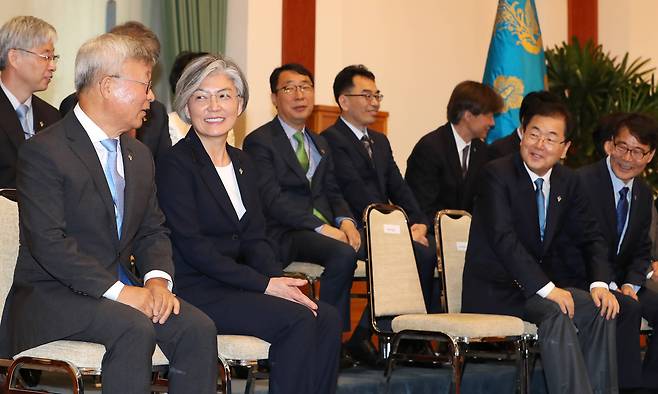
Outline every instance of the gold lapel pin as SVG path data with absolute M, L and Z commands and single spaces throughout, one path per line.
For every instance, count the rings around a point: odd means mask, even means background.
M 129 152 L 128 157 L 129 161 L 132 161 L 133 159 L 131 152 L 130 154 Z
M 561 196 L 557 196 L 557 202 L 561 202 L 562 198 Z
M 43 121 L 39 121 L 39 127 L 42 128 L 43 128 L 45 124 L 44 123 Z
M 241 168 L 239 168 L 239 172 L 242 176 L 243 172 L 243 169 Z

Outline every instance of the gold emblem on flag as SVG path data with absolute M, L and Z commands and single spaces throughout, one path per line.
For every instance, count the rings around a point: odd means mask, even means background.
M 519 44 L 528 52 L 535 55 L 540 53 L 543 46 L 542 39 L 539 30 L 539 26 L 536 13 L 530 0 L 526 0 L 524 9 L 521 8 L 518 1 L 509 2 L 505 1 L 500 2 L 496 18 L 495 25 L 497 29 L 505 29 L 518 38 L 517 45 Z
M 502 110 L 503 113 L 513 109 L 519 108 L 523 99 L 525 87 L 522 80 L 518 77 L 512 76 L 498 75 L 494 81 L 493 86 L 496 92 L 500 94 L 504 101 L 504 106 Z

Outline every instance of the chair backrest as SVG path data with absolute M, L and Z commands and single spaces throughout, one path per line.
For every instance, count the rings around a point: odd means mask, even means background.
M 437 246 L 438 268 L 442 278 L 443 283 L 442 300 L 447 312 L 452 313 L 461 313 L 462 279 L 471 221 L 471 216 L 468 212 L 460 210 L 443 210 L 438 212 L 435 218 L 435 233 Z
M 18 254 L 19 240 L 19 227 L 18 208 L 17 203 L 4 197 L 0 197 L 0 314 L 4 307 L 5 300 L 13 281 L 13 276 Z
M 406 215 L 402 209 L 396 206 L 380 204 L 372 204 L 365 211 L 366 227 L 366 238 L 368 254 L 368 267 L 371 304 L 374 317 L 391 316 L 413 313 L 426 313 L 425 306 L 416 265 L 411 235 Z

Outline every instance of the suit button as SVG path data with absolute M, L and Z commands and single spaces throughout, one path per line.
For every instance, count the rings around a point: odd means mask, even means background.
M 238 240 L 239 238 L 240 237 L 236 234 L 233 234 L 232 236 L 232 240 Z

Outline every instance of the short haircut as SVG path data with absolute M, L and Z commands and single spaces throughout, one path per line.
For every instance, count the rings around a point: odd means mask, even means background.
M 651 151 L 655 150 L 658 145 L 658 124 L 654 118 L 648 115 L 639 113 L 627 113 L 618 117 L 612 132 L 611 139 L 617 138 L 624 128 L 628 129 L 629 133 L 638 140 L 641 144 L 649 146 Z
M 598 122 L 592 133 L 592 137 L 595 149 L 600 159 L 601 158 L 605 158 L 607 154 L 604 147 L 604 142 L 611 139 L 618 122 L 621 118 L 626 116 L 626 113 L 616 112 L 617 113 L 608 114 L 601 117 Z
M 497 113 L 501 111 L 503 107 L 503 98 L 492 88 L 479 82 L 471 81 L 463 81 L 455 87 L 450 97 L 447 107 L 447 115 L 449 123 L 456 124 L 460 122 L 465 111 L 467 111 L 476 116 L 483 114 L 493 113 Z
M 291 71 L 301 75 L 308 76 L 312 84 L 314 84 L 314 78 L 312 73 L 306 68 L 302 65 L 297 63 L 288 63 L 274 69 L 269 78 L 270 87 L 272 93 L 276 93 L 280 74 L 285 71 Z
M 142 44 L 142 42 L 126 35 L 119 35 L 107 33 L 91 39 L 84 43 L 80 48 L 76 56 L 74 72 L 75 78 L 75 88 L 78 93 L 95 83 L 99 82 L 104 76 L 111 75 L 117 75 L 121 73 L 124 62 L 128 60 L 132 60 L 139 61 L 152 66 L 152 55 Z
M 565 141 L 570 141 L 573 128 L 573 121 L 570 112 L 564 103 L 559 100 L 534 100 L 528 103 L 523 119 L 522 124 L 523 129 L 525 130 L 533 117 L 537 116 L 554 117 L 560 117 L 564 119 L 565 123 Z
M 14 48 L 29 49 L 43 45 L 49 42 L 55 42 L 57 38 L 57 34 L 54 27 L 41 19 L 31 16 L 17 16 L 6 22 L 0 29 L 0 70 L 4 70 L 7 64 L 8 54 L 9 50 Z
M 230 59 L 218 54 L 208 54 L 197 58 L 190 62 L 184 70 L 176 85 L 176 94 L 174 98 L 173 108 L 184 122 L 191 124 L 191 120 L 185 110 L 188 102 L 193 93 L 197 90 L 205 78 L 212 74 L 222 74 L 229 78 L 234 84 L 238 94 L 242 99 L 242 113 L 246 108 L 249 97 L 248 85 L 245 76 L 237 64 Z
M 535 91 L 529 93 L 524 97 L 520 106 L 519 113 L 519 118 L 520 122 L 523 122 L 523 119 L 528 108 L 532 103 L 537 101 L 554 102 L 561 102 L 560 98 L 556 95 L 548 91 Z
M 109 31 L 114 34 L 131 36 L 141 42 L 151 54 L 153 61 L 154 66 L 157 63 L 160 55 L 161 45 L 159 40 L 156 34 L 142 23 L 135 21 L 129 21 L 115 27 Z
M 201 56 L 208 54 L 207 52 L 199 52 L 181 51 L 176 57 L 172 66 L 169 76 L 169 83 L 171 88 L 171 92 L 175 94 L 176 84 L 180 77 L 185 67 L 193 60 Z
M 360 76 L 370 80 L 375 81 L 375 75 L 365 66 L 361 64 L 356 65 L 350 65 L 341 70 L 335 77 L 333 85 L 333 92 L 335 101 L 340 107 L 339 99 L 340 95 L 344 94 L 354 87 L 354 83 L 353 80 L 355 76 Z

